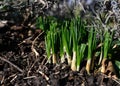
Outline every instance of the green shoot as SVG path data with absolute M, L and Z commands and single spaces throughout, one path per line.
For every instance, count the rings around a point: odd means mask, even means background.
M 95 33 L 93 28 L 91 28 L 89 33 L 88 40 L 88 54 L 86 66 L 87 73 L 90 74 L 91 64 L 93 51 L 96 47 L 96 33 Z
M 41 15 L 37 20 L 37 27 L 41 29 L 42 30 L 44 30 L 44 22 L 45 24 L 43 17 Z
M 104 55 L 103 56 L 102 63 L 101 72 L 104 73 L 105 73 L 105 63 L 107 59 L 107 57 L 110 47 L 112 39 L 112 38 L 109 32 L 107 30 L 105 33 L 105 37 L 103 45 L 103 49 L 105 49 L 103 51 Z
M 79 44 L 81 40 L 82 34 L 81 36 L 82 32 L 81 33 L 82 30 L 80 29 L 84 29 L 82 26 L 81 19 L 80 18 L 76 18 L 71 21 L 71 25 L 70 28 L 72 37 L 73 45 L 73 54 L 71 68 L 74 72 L 75 71 L 77 70 L 76 61 L 77 63 L 77 47 Z
M 46 50 L 48 58 L 49 59 L 50 59 L 51 56 L 52 58 L 52 63 L 57 63 L 56 52 L 57 54 L 57 41 L 59 37 L 58 36 L 57 25 L 57 21 L 56 23 L 53 19 L 53 21 L 49 22 L 50 28 L 49 29 L 51 30 L 47 31 L 46 35 L 47 33 L 46 39 L 45 37 Z M 51 60 L 49 60 L 49 61 L 50 61 Z
M 64 52 L 63 45 L 62 34 L 63 36 L 62 32 L 63 34 L 62 29 L 60 33 L 59 33 L 60 45 L 60 57 L 61 63 L 64 63 L 65 62 L 65 58 L 64 55 L 65 57 Z
M 63 49 L 64 53 L 66 53 L 66 57 L 69 65 L 71 64 L 71 55 L 70 57 L 71 51 L 70 52 L 71 48 L 71 38 L 70 31 L 67 29 L 68 25 L 68 21 L 66 21 L 65 24 L 66 25 L 62 27 L 62 35 Z
M 73 19 L 73 21 L 71 23 L 71 28 L 70 26 L 72 36 L 73 40 L 72 38 L 73 42 L 73 55 L 72 60 L 71 69 L 74 71 L 76 71 L 77 67 L 76 69 L 76 62 L 77 48 L 78 43 L 77 40 L 77 31 L 76 33 L 77 27 L 75 27 L 75 19 Z
M 56 58 L 57 60 L 56 55 L 57 41 L 58 37 L 57 28 L 57 23 L 55 22 L 54 24 L 54 21 L 53 21 L 50 26 L 50 30 L 51 38 L 51 47 L 52 57 L 52 61 L 53 63 L 57 63 L 57 62 Z
M 83 59 L 85 52 L 86 44 L 82 44 L 79 46 L 77 46 L 77 70 L 78 72 L 80 68 L 80 64 Z
M 50 32 L 48 32 L 46 37 L 45 38 L 45 43 L 46 51 L 49 64 L 50 63 L 52 62 L 50 62 L 51 52 L 51 36 Z

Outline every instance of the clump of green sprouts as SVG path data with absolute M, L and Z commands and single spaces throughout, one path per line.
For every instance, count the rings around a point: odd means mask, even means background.
M 97 39 L 97 32 L 96 28 L 90 27 L 89 29 L 85 27 L 85 23 L 82 21 L 80 17 L 79 17 L 63 20 L 56 19 L 51 17 L 45 18 L 39 17 L 40 28 L 45 31 L 45 42 L 46 52 L 49 64 L 50 63 L 51 63 L 55 64 L 61 62 L 59 63 L 64 63 L 66 60 L 71 69 L 71 70 L 75 71 L 79 71 L 81 66 L 81 62 L 86 59 L 86 70 L 89 75 L 90 73 L 90 71 L 94 69 L 90 67 L 94 64 L 94 58 L 96 53 L 99 52 L 102 54 L 103 54 L 102 63 L 101 62 L 102 67 L 101 68 L 101 72 L 105 73 L 105 63 L 107 59 L 108 53 L 110 49 L 111 45 L 112 37 L 108 31 L 106 30 L 103 36 L 100 37 L 103 37 L 101 41 Z M 100 49 L 97 52 L 96 50 L 98 46 L 99 46 Z M 97 45 L 97 44 L 101 44 L 101 46 Z M 98 57 L 97 55 L 98 59 L 99 59 L 99 54 Z M 101 59 L 101 54 L 100 57 Z M 99 63 L 98 65 L 100 65 Z

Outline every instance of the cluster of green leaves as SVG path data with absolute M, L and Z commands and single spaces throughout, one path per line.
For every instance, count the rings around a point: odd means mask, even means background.
M 96 28 L 89 28 L 89 32 L 87 27 L 86 29 L 85 27 L 85 23 L 78 17 L 66 20 L 61 20 L 51 17 L 39 17 L 38 22 L 37 20 L 39 28 L 45 31 L 46 35 L 45 39 L 46 51 L 49 62 L 54 63 L 58 63 L 58 58 L 61 62 L 61 63 L 65 62 L 65 58 L 67 60 L 68 64 L 69 65 L 70 65 L 72 70 L 75 71 L 79 71 L 80 69 L 81 62 L 86 59 L 87 59 L 86 65 L 86 69 L 88 73 L 89 74 L 90 74 L 90 70 L 92 70 L 91 65 L 95 63 L 93 63 L 94 58 L 99 51 L 99 54 L 97 56 L 100 60 L 101 55 L 100 53 L 102 53 L 103 54 L 102 59 L 101 66 L 101 72 L 104 72 L 105 60 L 109 59 L 108 56 L 112 49 L 112 34 L 108 31 L 107 30 L 103 32 L 103 35 L 101 35 L 101 39 L 103 40 L 98 40 L 97 37 L 97 32 Z M 118 62 L 117 63 L 118 65 Z
M 87 32 L 85 28 L 83 23 L 79 17 L 77 18 L 65 20 L 59 20 L 55 18 L 49 17 L 45 18 L 47 17 L 39 17 L 38 21 L 37 22 L 37 26 L 39 26 L 39 28 L 45 31 L 46 35 L 45 40 L 46 50 L 47 56 L 49 60 L 49 62 L 56 63 L 57 63 L 57 59 L 60 59 L 62 64 L 66 58 L 69 65 L 70 65 L 72 70 L 79 70 L 80 65 L 82 60 L 83 60 L 86 47 L 85 39 L 86 39 Z

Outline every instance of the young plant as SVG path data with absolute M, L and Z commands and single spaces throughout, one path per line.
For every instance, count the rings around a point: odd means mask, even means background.
M 42 30 L 44 30 L 44 28 L 45 22 L 43 17 L 41 16 L 39 17 L 38 18 L 36 22 L 36 26 Z
M 51 64 L 51 59 L 50 61 L 51 55 L 51 36 L 50 32 L 48 32 L 46 37 L 45 38 L 45 43 L 46 51 L 49 64 L 50 62 Z
M 107 56 L 111 45 L 112 37 L 108 31 L 106 31 L 105 34 L 104 38 L 105 36 L 103 46 L 104 51 L 103 49 L 104 56 L 103 54 L 102 64 L 101 71 L 103 73 L 105 73 L 105 71 L 106 65 L 105 67 L 106 64 Z
M 38 17 L 38 18 L 36 22 L 36 24 L 37 28 L 38 28 L 46 32 L 49 28 L 49 21 L 50 19 L 46 17 L 42 16 Z
M 86 44 L 83 44 L 83 43 L 79 46 L 77 46 L 77 71 L 79 71 L 81 62 L 83 59 L 85 52 Z
M 81 40 L 82 35 L 81 37 L 82 31 L 81 29 L 85 29 L 82 27 L 81 19 L 80 18 L 76 18 L 71 21 L 71 25 L 70 28 L 72 37 L 73 45 L 73 54 L 71 68 L 74 72 L 75 71 L 77 70 L 77 65 L 76 67 L 77 59 L 77 47 L 79 44 Z
M 88 54 L 86 66 L 86 70 L 88 74 L 90 74 L 91 64 L 92 58 L 93 50 L 95 50 L 96 46 L 96 34 L 93 28 L 91 28 L 88 36 Z
M 46 50 L 48 58 L 48 60 L 51 56 L 52 58 L 52 63 L 57 63 L 56 52 L 57 54 L 57 43 L 58 45 L 57 41 L 59 37 L 58 36 L 57 26 L 57 22 L 55 21 L 51 21 L 50 26 L 50 30 L 46 32 L 48 33 L 46 33 L 47 35 L 45 39 L 46 44 L 45 42 L 46 46 Z M 50 61 L 50 60 L 49 59 L 49 61 Z
M 62 31 L 62 38 L 61 42 L 63 42 L 63 44 L 60 44 L 63 46 L 60 48 L 63 48 L 63 51 L 61 51 L 62 55 L 64 50 L 64 54 L 66 54 L 66 56 L 69 66 L 71 63 L 71 54 L 70 56 L 71 52 L 71 38 L 72 40 L 70 32 L 67 27 L 68 27 L 68 23 L 70 22 L 66 21 L 65 22 L 65 27 L 63 24 Z
M 77 53 L 77 44 L 78 46 L 76 34 L 75 30 L 74 32 L 75 28 L 73 28 L 73 32 L 72 37 L 73 35 L 73 55 L 72 60 L 71 69 L 74 71 L 76 71 L 77 67 L 76 69 L 76 65 Z
M 60 57 L 61 63 L 64 63 L 65 61 L 65 57 L 64 52 L 65 54 L 63 47 L 63 43 L 62 34 L 63 36 L 62 32 L 63 34 L 62 29 L 59 34 L 60 44 Z
M 52 61 L 53 63 L 57 63 L 57 59 L 56 55 L 57 51 L 56 53 L 57 49 L 57 41 L 59 37 L 58 36 L 57 27 L 57 23 L 55 23 L 57 22 L 53 23 L 50 25 L 51 39 L 51 47 L 52 57 Z

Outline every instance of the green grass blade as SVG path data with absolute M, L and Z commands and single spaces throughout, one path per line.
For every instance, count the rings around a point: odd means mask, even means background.
M 81 44 L 81 45 L 77 47 L 77 71 L 79 71 L 81 61 L 82 61 L 85 53 L 86 45 L 87 44 Z

